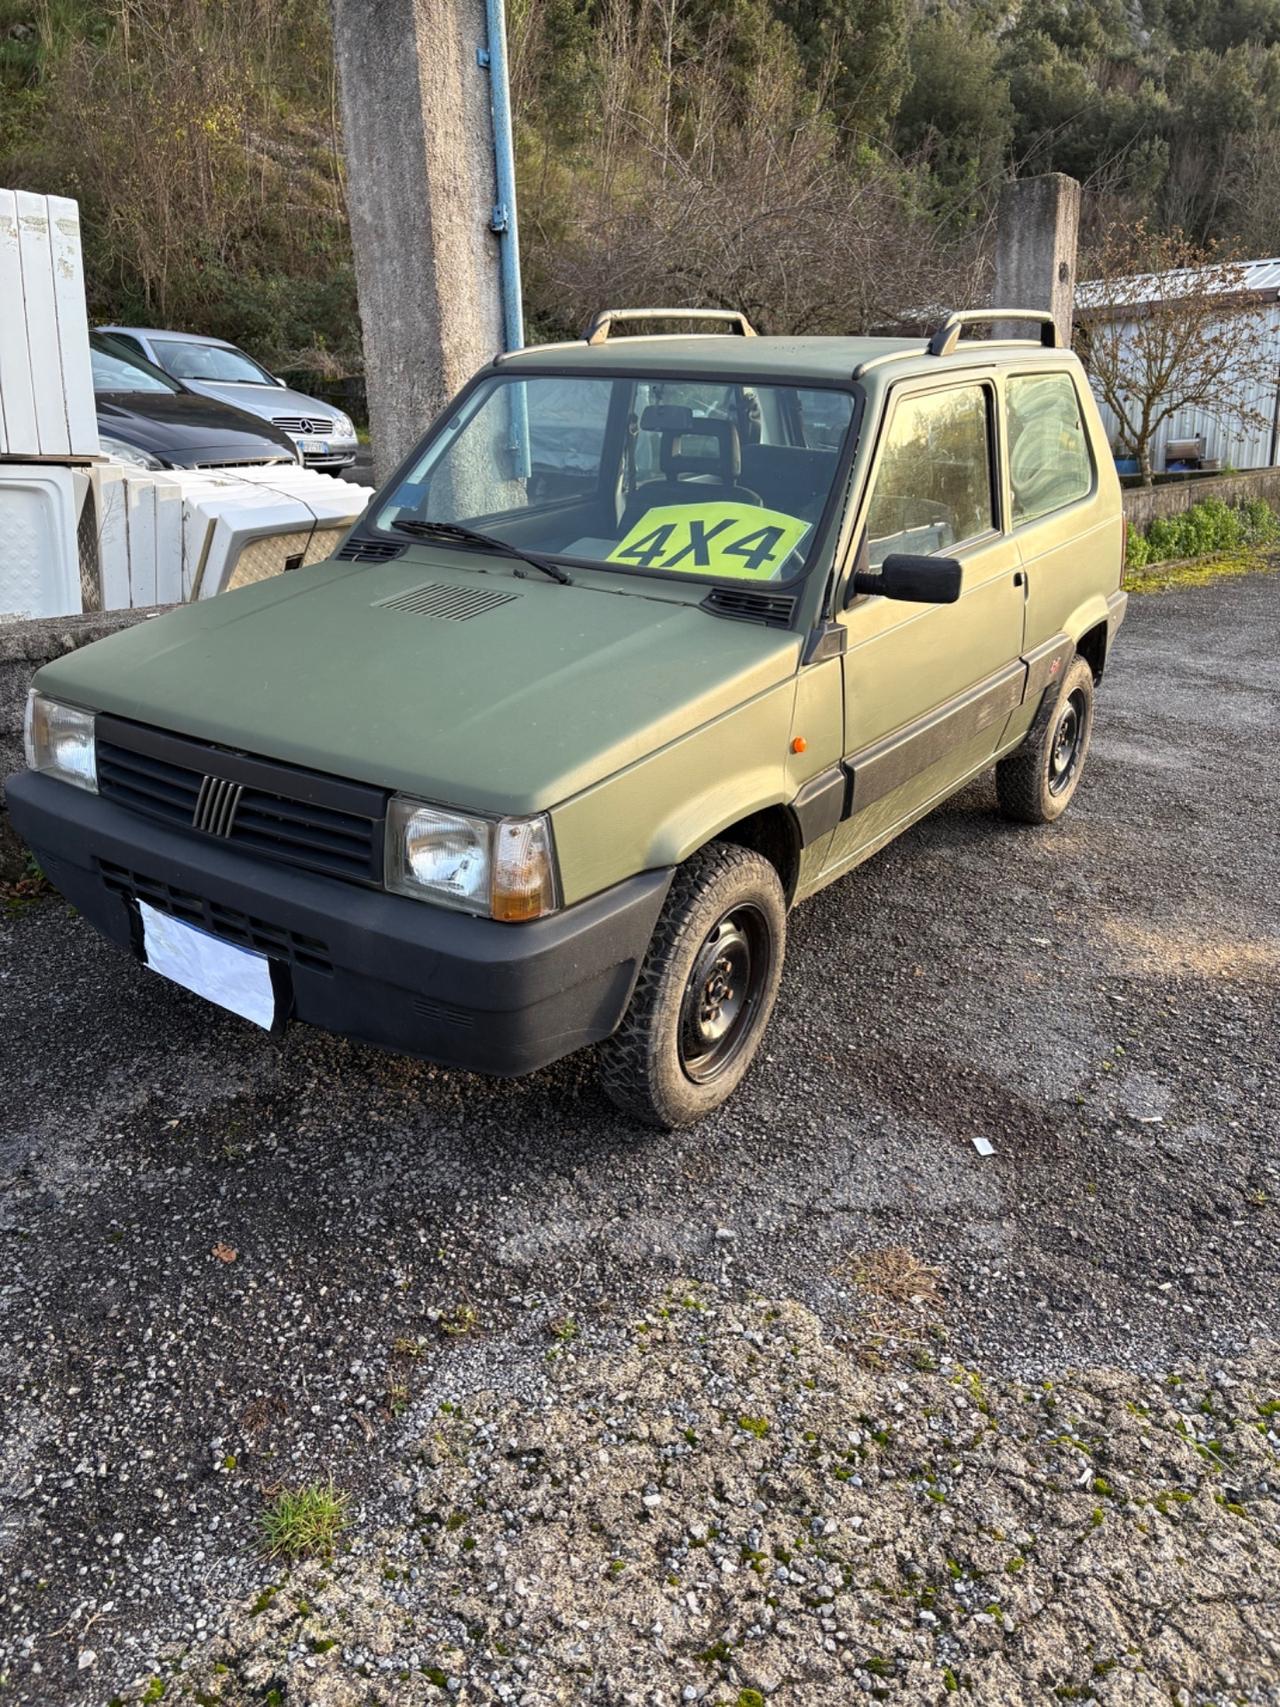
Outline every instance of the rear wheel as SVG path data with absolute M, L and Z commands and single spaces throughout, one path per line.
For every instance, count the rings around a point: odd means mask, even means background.
M 688 860 L 676 873 L 625 1017 L 617 1032 L 600 1047 L 601 1085 L 615 1105 L 649 1124 L 668 1129 L 698 1121 L 729 1098 L 755 1057 L 776 999 L 785 947 L 786 903 L 775 867 L 755 851 L 715 842 Z
M 1001 813 L 1010 820 L 1035 824 L 1049 823 L 1061 816 L 1074 796 L 1088 753 L 1093 722 L 1094 678 L 1088 661 L 1077 655 L 1065 674 L 1059 693 L 1047 715 L 1039 716 L 1023 746 L 996 766 L 997 790 Z

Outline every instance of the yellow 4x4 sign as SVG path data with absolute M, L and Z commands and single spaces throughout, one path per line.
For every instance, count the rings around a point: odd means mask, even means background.
M 610 553 L 608 561 L 639 568 L 761 580 L 773 580 L 794 549 L 810 531 L 810 524 L 787 514 L 741 502 L 713 501 L 650 508 Z

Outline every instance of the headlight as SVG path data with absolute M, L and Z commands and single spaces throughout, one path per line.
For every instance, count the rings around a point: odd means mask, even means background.
M 159 469 L 165 466 L 158 458 L 145 451 L 116 438 L 99 433 L 100 449 L 108 456 L 129 465 L 149 469 Z
M 355 427 L 350 417 L 343 412 L 337 411 L 334 418 L 335 426 L 335 433 L 336 437 L 353 439 L 357 436 Z
M 24 725 L 24 744 L 27 764 L 31 770 L 51 776 L 92 792 L 97 792 L 95 733 L 95 719 L 93 714 L 59 703 L 31 689 L 28 696 Z
M 545 816 L 493 820 L 462 814 L 397 796 L 390 803 L 387 822 L 386 886 L 393 891 L 509 922 L 531 920 L 556 909 L 557 893 L 550 826 Z

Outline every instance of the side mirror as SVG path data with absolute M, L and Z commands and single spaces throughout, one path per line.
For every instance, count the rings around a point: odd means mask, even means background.
M 947 604 L 956 602 L 961 595 L 963 575 L 962 566 L 958 560 L 942 557 L 905 554 L 891 554 L 885 558 L 878 572 L 858 571 L 849 582 L 850 594 L 871 594 L 905 602 Z
M 277 376 L 273 376 L 273 383 L 280 388 L 286 388 L 287 384 L 286 380 Z

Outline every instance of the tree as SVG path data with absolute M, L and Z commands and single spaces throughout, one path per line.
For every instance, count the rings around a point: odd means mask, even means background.
M 1151 447 L 1160 428 L 1184 412 L 1196 411 L 1220 423 L 1258 429 L 1272 424 L 1277 377 L 1276 352 L 1268 335 L 1261 300 L 1248 292 L 1245 266 L 1207 246 L 1196 245 L 1180 232 L 1157 234 L 1140 221 L 1135 227 L 1109 226 L 1092 257 L 1096 277 L 1080 286 L 1083 305 L 1077 307 L 1077 338 L 1097 394 L 1117 418 L 1116 450 L 1138 460 L 1144 485 L 1152 484 Z
M 908 47 L 912 21 L 907 0 L 776 0 L 775 11 L 795 40 L 811 85 L 826 88 L 829 102 L 840 125 L 876 138 L 883 135 L 891 124 L 909 80 Z
M 978 188 L 993 183 L 1004 171 L 1009 153 L 1014 119 L 1008 80 L 999 67 L 1000 48 L 992 32 L 975 27 L 973 20 L 948 9 L 921 19 L 910 40 L 911 78 L 894 126 L 894 143 L 902 154 L 923 157 L 943 192 L 938 199 L 942 208 L 955 198 L 949 192 Z

